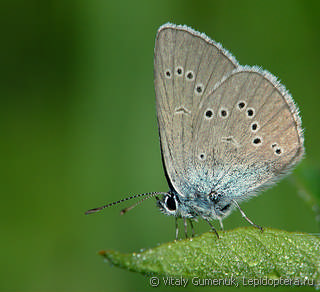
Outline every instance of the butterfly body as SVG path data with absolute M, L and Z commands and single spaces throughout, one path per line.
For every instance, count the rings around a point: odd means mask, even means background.
M 219 220 L 228 215 L 232 208 L 231 199 L 224 195 L 214 192 L 210 194 L 202 195 L 196 195 L 182 196 L 174 191 L 170 191 L 168 196 L 163 197 L 166 199 L 158 201 L 158 205 L 163 214 L 175 216 L 179 218 L 195 219 L 195 218 L 199 217 L 206 220 Z

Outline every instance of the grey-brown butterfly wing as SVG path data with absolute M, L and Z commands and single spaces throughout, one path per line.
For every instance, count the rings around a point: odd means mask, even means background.
M 212 93 L 204 100 L 195 117 L 195 131 L 193 137 L 192 160 L 190 166 L 191 174 L 187 179 L 199 184 L 201 177 L 203 183 L 202 188 L 213 189 L 218 192 L 240 200 L 245 199 L 247 195 L 279 179 L 281 175 L 286 173 L 300 160 L 304 153 L 303 140 L 303 133 L 297 107 L 294 103 L 292 98 L 282 85 L 268 72 L 255 67 L 240 67 L 226 77 L 217 85 Z M 200 169 L 213 169 L 213 176 L 210 172 L 204 176 Z M 206 116 L 207 111 L 213 112 L 210 117 Z M 198 158 L 202 153 L 203 159 Z
M 202 101 L 209 95 L 217 82 L 224 76 L 228 74 L 238 66 L 237 61 L 218 44 L 201 34 L 185 26 L 178 26 L 167 24 L 159 29 L 156 40 L 154 67 L 157 113 L 161 145 L 164 164 L 169 182 L 180 195 L 192 194 L 199 191 L 198 184 L 188 178 L 192 173 L 189 168 L 193 159 L 196 118 Z M 209 172 L 213 175 L 212 168 Z

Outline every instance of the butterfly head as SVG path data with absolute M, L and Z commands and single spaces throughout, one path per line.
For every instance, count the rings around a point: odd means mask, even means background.
M 194 209 L 180 196 L 175 192 L 171 191 L 166 194 L 165 193 L 161 199 L 160 200 L 157 196 L 157 204 L 159 208 L 162 213 L 167 215 L 174 216 L 182 218 L 193 218 L 197 216 Z

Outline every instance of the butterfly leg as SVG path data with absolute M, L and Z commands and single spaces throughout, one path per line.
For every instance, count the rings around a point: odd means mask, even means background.
M 242 209 L 240 207 L 238 203 L 234 200 L 232 200 L 232 201 L 239 210 L 243 218 L 247 220 L 251 225 L 261 230 L 261 232 L 263 232 L 263 228 L 261 226 L 257 225 L 250 220 L 246 215 Z
M 192 233 L 192 237 L 196 236 L 195 235 L 193 224 L 191 219 L 189 219 L 189 221 Z
M 178 219 L 179 218 L 175 217 L 175 226 L 176 230 L 175 235 L 176 240 L 178 240 L 179 229 L 178 226 Z
M 186 218 L 183 218 L 184 222 L 184 229 L 186 238 L 188 238 L 187 231 L 187 222 Z
M 209 220 L 205 219 L 211 228 L 212 230 L 216 235 L 218 239 L 220 238 L 217 231 L 216 230 L 210 222 Z
M 221 230 L 224 230 L 223 221 L 222 223 L 222 218 L 219 218 L 219 222 L 220 224 Z

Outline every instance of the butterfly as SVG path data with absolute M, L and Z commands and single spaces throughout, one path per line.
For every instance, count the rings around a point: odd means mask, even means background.
M 232 55 L 219 44 L 205 35 L 188 27 L 167 23 L 159 28 L 156 38 L 154 57 L 154 78 L 157 113 L 162 159 L 169 188 L 169 192 L 154 192 L 135 195 L 85 212 L 90 214 L 119 203 L 135 198 L 142 197 L 140 201 L 120 212 L 123 214 L 148 198 L 156 197 L 158 206 L 162 213 L 176 217 L 176 239 L 178 235 L 177 218 L 183 218 L 186 237 L 187 235 L 187 219 L 190 223 L 193 231 L 192 220 L 201 218 L 208 222 L 214 232 L 219 236 L 211 221 L 218 219 L 223 230 L 222 220 L 236 208 L 249 223 L 262 230 L 248 218 L 240 207 L 240 203 L 251 198 L 261 190 L 271 185 L 290 172 L 302 158 L 304 153 L 304 138 L 298 109 L 289 93 L 272 74 L 258 67 L 241 66 Z

